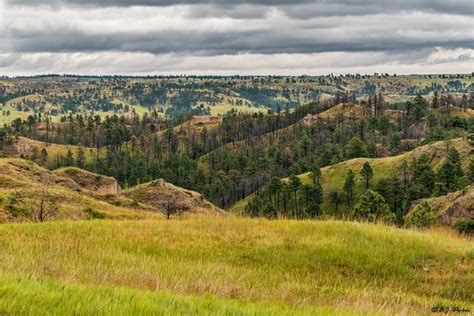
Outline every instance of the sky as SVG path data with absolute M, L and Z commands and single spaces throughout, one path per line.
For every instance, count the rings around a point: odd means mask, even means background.
M 12 76 L 57 73 L 96 75 L 118 74 L 125 75 L 185 74 L 194 75 L 311 75 L 357 73 L 370 74 L 375 72 L 404 74 L 419 73 L 470 73 L 474 71 L 474 0 L 242 0 L 177 0 L 0 0 L 0 75 Z

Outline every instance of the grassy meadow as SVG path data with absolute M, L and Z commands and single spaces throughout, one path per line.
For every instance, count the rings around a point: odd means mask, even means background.
M 354 222 L 328 221 L 305 221 L 250 219 L 228 216 L 207 216 L 171 220 L 50 222 L 42 224 L 8 224 L 0 226 L 0 314 L 70 315 L 75 314 L 147 314 L 270 315 L 288 314 L 315 315 L 376 314 L 428 314 L 435 304 L 474 309 L 474 250 L 472 242 L 449 231 L 437 230 L 422 232 Z

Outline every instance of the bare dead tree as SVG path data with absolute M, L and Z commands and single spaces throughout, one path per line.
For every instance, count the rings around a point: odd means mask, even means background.
M 15 192 L 14 199 L 16 204 L 17 204 L 28 212 L 31 220 L 34 222 L 42 222 L 50 220 L 56 217 L 59 211 L 60 201 L 58 197 L 50 195 L 45 189 L 41 189 L 38 195 L 34 198 L 27 197 L 23 194 L 19 192 Z
M 170 194 L 164 197 L 163 206 L 164 204 L 164 213 L 168 220 L 172 217 L 170 216 L 176 215 L 180 216 L 182 213 L 188 209 L 188 206 L 181 202 L 179 198 L 179 196 L 175 196 Z

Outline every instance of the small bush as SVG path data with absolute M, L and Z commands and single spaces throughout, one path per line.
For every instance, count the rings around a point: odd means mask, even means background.
M 99 211 L 97 211 L 89 207 L 89 208 L 84 209 L 84 211 L 87 215 L 88 219 L 104 219 L 106 218 L 105 214 Z
M 131 207 L 134 208 L 138 208 L 139 206 L 139 204 L 137 200 L 133 200 L 131 203 Z
M 31 214 L 26 209 L 18 207 L 12 204 L 9 204 L 5 206 L 5 210 L 9 212 L 12 216 L 16 217 L 23 216 L 28 216 Z
M 454 226 L 459 233 L 464 234 L 473 234 L 474 232 L 474 220 L 468 219 L 464 220 L 459 220 L 454 223 Z
M 72 177 L 77 175 L 79 173 L 78 170 L 74 169 L 66 169 L 64 172 L 68 175 Z

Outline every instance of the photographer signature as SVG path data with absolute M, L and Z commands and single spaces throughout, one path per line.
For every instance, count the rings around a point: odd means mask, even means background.
M 434 313 L 444 313 L 446 314 L 450 312 L 453 313 L 470 313 L 470 309 L 458 306 L 457 306 L 437 305 L 433 307 L 432 307 L 431 311 Z

